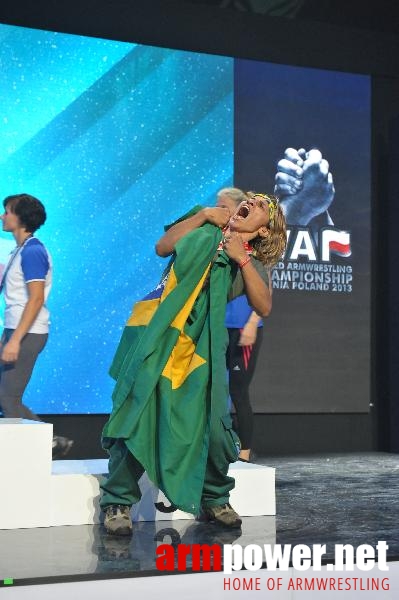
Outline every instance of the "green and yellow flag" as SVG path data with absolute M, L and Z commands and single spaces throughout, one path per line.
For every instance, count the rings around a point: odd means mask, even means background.
M 217 252 L 222 233 L 220 229 L 210 224 L 205 224 L 182 238 L 175 247 L 175 258 L 162 281 L 154 291 L 135 305 L 125 328 L 110 371 L 116 383 L 113 395 L 113 409 L 103 434 L 107 438 L 122 438 L 129 449 L 143 466 L 151 480 L 175 506 L 185 511 L 195 513 L 199 510 L 207 460 L 210 428 L 215 419 L 222 419 L 227 410 L 227 388 L 225 354 L 227 343 L 227 334 L 224 324 L 226 303 L 233 276 L 231 264 L 224 252 Z

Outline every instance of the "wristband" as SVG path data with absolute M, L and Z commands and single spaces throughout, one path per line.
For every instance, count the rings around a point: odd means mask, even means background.
M 241 269 L 247 265 L 251 260 L 250 256 L 248 256 L 238 264 L 239 268 Z

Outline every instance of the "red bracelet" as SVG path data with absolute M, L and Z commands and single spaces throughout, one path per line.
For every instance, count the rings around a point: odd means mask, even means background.
M 245 259 L 238 264 L 239 268 L 241 269 L 247 265 L 251 260 L 250 256 L 247 256 Z

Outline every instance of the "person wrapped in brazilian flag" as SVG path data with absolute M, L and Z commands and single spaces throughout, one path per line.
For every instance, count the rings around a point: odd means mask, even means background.
M 286 246 L 286 232 L 284 215 L 275 197 L 238 191 L 243 197 L 234 214 L 225 206 L 209 208 L 196 207 L 168 228 L 156 245 L 157 255 L 172 257 L 156 289 L 135 305 L 125 327 L 110 370 L 115 382 L 112 412 L 103 432 L 103 445 L 109 453 L 109 476 L 102 484 L 101 506 L 105 514 L 104 523 L 107 532 L 114 535 L 132 535 L 130 507 L 142 497 L 138 482 L 144 470 L 152 482 L 165 494 L 172 506 L 230 527 L 239 527 L 242 521 L 229 503 L 229 494 L 234 485 L 234 479 L 228 476 L 229 464 L 238 459 L 239 441 L 233 430 L 229 413 L 225 355 L 227 343 L 227 332 L 224 325 L 226 302 L 243 293 L 259 316 L 267 316 L 271 309 L 271 298 L 267 283 L 267 270 L 281 258 Z

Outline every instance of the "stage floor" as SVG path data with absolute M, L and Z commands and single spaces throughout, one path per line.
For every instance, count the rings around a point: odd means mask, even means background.
M 383 539 L 389 545 L 388 560 L 396 562 L 399 558 L 399 454 L 367 453 L 302 457 L 257 458 L 257 462 L 276 468 L 277 517 L 245 517 L 241 531 L 229 531 L 214 525 L 187 520 L 173 521 L 141 522 L 134 524 L 134 534 L 132 539 L 109 537 L 100 525 L 94 525 L 8 530 L 0 530 L 0 581 L 11 579 L 17 584 L 25 584 L 141 576 L 159 574 L 155 567 L 155 549 L 158 543 L 181 543 L 228 544 L 237 541 L 244 546 L 251 544 L 327 544 L 327 558 L 333 558 L 334 544 L 375 545 Z M 250 489 L 248 494 L 256 494 L 256 489 Z M 29 489 L 25 501 L 29 503 Z

